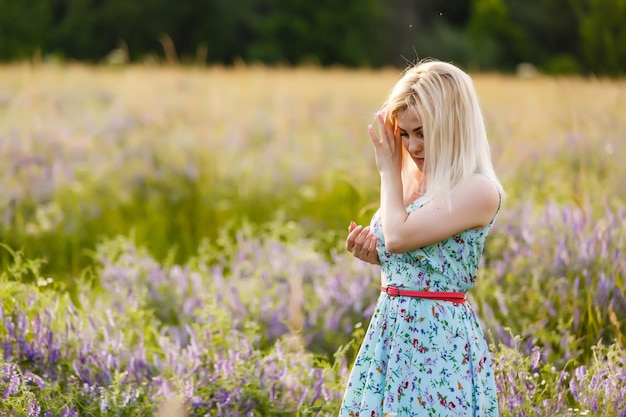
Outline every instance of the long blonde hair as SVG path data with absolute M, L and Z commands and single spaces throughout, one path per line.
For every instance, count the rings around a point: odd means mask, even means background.
M 503 197 L 503 188 L 496 175 L 492 163 L 483 117 L 472 81 L 468 74 L 452 64 L 430 60 L 421 62 L 407 69 L 392 89 L 382 108 L 386 118 L 397 126 L 398 113 L 407 110 L 416 112 L 422 124 L 425 141 L 425 156 L 424 173 L 420 172 L 403 146 L 402 167 L 402 175 L 404 198 L 409 199 L 416 191 L 429 197 L 441 196 L 451 208 L 450 196 L 453 190 L 463 181 L 473 174 L 481 174 L 491 179 Z

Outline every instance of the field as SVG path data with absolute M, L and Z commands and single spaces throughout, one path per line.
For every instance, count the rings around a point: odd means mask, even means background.
M 397 70 L 288 69 L 247 66 L 225 68 L 41 66 L 17 65 L 0 67 L 0 265 L 0 349 L 0 416 L 143 416 L 147 415 L 232 416 L 332 416 L 337 414 L 345 380 L 375 302 L 379 270 L 354 259 L 341 248 L 350 219 L 366 224 L 377 207 L 378 178 L 366 127 L 399 74 Z M 494 164 L 508 194 L 494 229 L 488 238 L 478 282 L 469 296 L 492 346 L 502 416 L 626 416 L 626 80 L 534 77 L 529 79 L 477 73 L 474 77 L 488 127 Z

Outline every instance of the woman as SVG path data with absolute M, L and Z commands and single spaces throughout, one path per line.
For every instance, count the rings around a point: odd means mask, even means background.
M 474 312 L 464 297 L 474 284 L 486 236 L 494 223 L 504 193 L 493 169 L 484 124 L 475 91 L 470 77 L 454 65 L 428 60 L 408 69 L 394 87 L 377 116 L 378 134 L 370 124 L 369 130 L 381 179 L 380 209 L 373 217 L 371 225 L 364 228 L 351 222 L 345 248 L 357 258 L 381 266 L 381 292 L 376 309 L 352 370 L 341 407 L 340 416 L 380 417 L 389 416 L 498 416 L 495 382 L 487 344 Z

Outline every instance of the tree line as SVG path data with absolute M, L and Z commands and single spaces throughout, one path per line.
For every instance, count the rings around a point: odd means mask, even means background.
M 620 0 L 232 0 L 0 0 L 0 61 L 31 59 L 37 55 L 92 62 L 99 62 L 114 50 L 121 51 L 132 61 L 163 57 L 189 62 L 232 64 L 238 61 L 293 65 L 305 64 L 378 67 L 385 66 L 403 66 L 420 58 L 431 57 L 455 62 L 470 69 L 512 71 L 520 63 L 529 63 L 548 73 L 573 73 L 622 76 L 626 67 L 626 1 Z

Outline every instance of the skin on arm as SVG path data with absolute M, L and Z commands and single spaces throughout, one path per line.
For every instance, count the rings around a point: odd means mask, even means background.
M 465 230 L 484 227 L 492 220 L 498 208 L 500 199 L 497 188 L 489 179 L 479 175 L 474 175 L 458 186 L 451 195 L 452 208 L 450 211 L 444 199 L 436 199 L 426 203 L 423 207 L 407 215 L 402 196 L 402 188 L 400 176 L 390 175 L 381 176 L 381 220 L 385 242 L 388 251 L 394 253 L 402 253 L 436 243 L 453 236 Z

